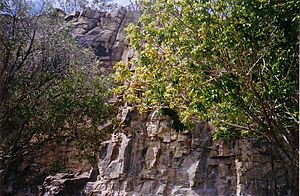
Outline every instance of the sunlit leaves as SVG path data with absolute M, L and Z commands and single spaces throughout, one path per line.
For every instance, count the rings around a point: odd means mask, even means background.
M 224 137 L 231 136 L 235 137 L 267 132 L 267 130 L 278 131 L 279 127 L 289 129 L 298 127 L 295 118 L 298 100 L 294 99 L 297 86 L 298 61 L 295 52 L 297 36 L 297 24 L 295 20 L 297 7 L 295 1 L 288 1 L 284 3 L 265 1 L 226 1 L 222 0 L 212 1 L 204 1 L 184 0 L 168 1 L 158 0 L 154 2 L 148 1 L 143 2 L 143 14 L 138 25 L 128 27 L 129 40 L 132 46 L 136 49 L 135 70 L 123 77 L 123 81 L 127 81 L 126 85 L 122 87 L 124 95 L 131 98 L 143 110 L 150 107 L 167 107 L 177 110 L 183 122 L 190 122 L 196 119 L 213 122 L 221 132 Z M 126 67 L 117 68 L 117 75 L 126 72 Z M 133 90 L 134 86 L 138 86 L 139 91 Z

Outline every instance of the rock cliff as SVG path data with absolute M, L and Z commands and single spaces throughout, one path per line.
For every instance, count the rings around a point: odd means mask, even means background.
M 133 107 L 123 107 L 120 113 L 120 118 L 123 124 L 119 131 L 112 135 L 111 139 L 103 143 L 99 151 L 99 160 L 97 165 L 90 173 L 66 175 L 60 174 L 47 178 L 40 190 L 42 195 L 149 195 L 199 195 L 203 196 L 220 195 L 297 195 L 288 179 L 289 174 L 280 162 L 270 155 L 271 147 L 267 142 L 250 139 L 241 139 L 229 142 L 221 141 L 212 141 L 213 127 L 205 123 L 199 123 L 194 129 L 189 131 L 177 132 L 171 128 L 173 121 L 167 116 L 161 116 L 157 110 L 147 114 L 141 115 Z M 134 19 L 134 14 L 130 14 L 122 7 L 110 14 L 89 10 L 69 16 L 65 19 L 74 27 L 73 35 L 82 45 L 94 48 L 95 52 L 108 68 L 123 56 L 123 61 L 132 57 L 133 53 L 128 47 L 123 32 L 124 26 Z
M 200 123 L 192 131 L 179 133 L 171 129 L 172 120 L 164 116 L 159 116 L 157 111 L 153 112 L 147 116 L 139 116 L 136 111 L 132 111 L 127 114 L 132 119 L 128 126 L 123 128 L 122 132 L 112 136 L 111 140 L 104 143 L 100 151 L 100 159 L 98 164 L 99 174 L 96 182 L 88 182 L 85 190 L 88 195 L 208 195 L 290 195 L 286 173 L 284 169 L 279 162 L 273 159 L 268 152 L 269 148 L 268 144 L 249 139 L 244 139 L 226 143 L 225 141 L 212 142 L 213 127 L 204 123 Z
M 137 20 L 137 13 L 131 11 L 127 11 L 125 7 L 120 7 L 114 10 L 110 13 L 104 12 L 97 10 L 93 10 L 89 8 L 85 9 L 81 12 L 77 12 L 73 14 L 69 15 L 64 19 L 68 22 L 68 27 L 71 28 L 73 37 L 84 47 L 89 47 L 93 49 L 95 53 L 99 58 L 101 62 L 101 66 L 107 69 L 111 68 L 116 62 L 120 61 L 122 56 L 124 52 L 127 48 L 128 44 L 125 37 L 124 29 L 131 23 Z
M 109 141 L 104 142 L 99 152 L 98 173 L 97 179 L 91 180 L 80 191 L 86 195 L 183 195 L 201 195 L 205 196 L 220 195 L 294 195 L 288 181 L 288 174 L 279 161 L 273 158 L 269 153 L 271 147 L 268 143 L 249 139 L 242 139 L 230 142 L 218 141 L 213 143 L 212 139 L 213 127 L 204 123 L 200 123 L 192 130 L 188 132 L 176 132 L 171 128 L 172 120 L 167 116 L 160 116 L 157 111 L 145 115 L 141 115 L 131 108 L 125 107 L 123 111 L 123 119 L 127 120 L 121 131 L 113 135 Z M 44 190 L 54 190 L 53 185 L 49 182 L 44 184 Z M 62 187 L 61 191 L 66 191 Z M 72 188 L 59 185 L 63 187 Z

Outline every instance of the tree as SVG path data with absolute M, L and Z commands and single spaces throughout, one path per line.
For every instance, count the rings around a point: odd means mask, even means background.
M 97 67 L 99 63 L 95 55 L 87 49 L 81 49 L 66 29 L 61 28 L 63 19 L 54 10 L 43 8 L 39 14 L 34 13 L 26 1 L 9 1 L 1 1 L 0 20 L 0 131 L 0 175 L 1 191 L 4 191 L 3 183 L 9 184 L 9 179 L 25 159 L 30 160 L 37 154 L 39 148 L 48 142 L 57 139 L 62 136 L 68 136 L 74 139 L 86 150 L 92 150 L 97 148 L 97 144 L 105 137 L 110 129 L 101 128 L 104 124 L 109 122 L 114 116 L 114 109 L 107 103 L 110 93 L 111 83 L 108 78 L 100 75 Z M 22 174 L 18 173 L 17 178 L 23 179 Z
M 65 13 L 69 14 L 72 12 L 80 11 L 81 10 L 85 8 L 90 7 L 90 8 L 106 12 L 110 12 L 117 7 L 117 4 L 112 1 L 114 0 L 94 0 L 90 1 L 86 0 L 58 0 L 59 8 L 63 10 Z M 56 4 L 50 1 L 50 2 L 54 7 L 55 5 Z
M 82 9 L 86 7 L 87 7 L 87 6 L 89 2 L 86 0 L 58 0 L 57 3 L 58 3 L 60 8 L 66 13 L 70 14 L 71 13 Z
M 130 0 L 130 5 L 129 3 L 128 9 L 132 11 L 137 12 L 139 13 L 140 11 L 140 5 L 138 0 Z
M 116 65 L 117 70 L 116 77 L 121 84 L 126 81 L 126 85 L 120 87 L 115 91 L 123 96 L 127 101 L 135 105 L 143 111 L 155 107 L 172 109 L 179 113 L 182 121 L 187 125 L 192 124 L 196 121 L 209 121 L 218 128 L 214 138 L 222 138 L 255 137 L 269 141 L 274 147 L 274 153 L 287 167 L 292 180 L 297 187 L 298 171 L 298 131 L 299 123 L 298 100 L 298 80 L 299 66 L 297 37 L 299 33 L 298 12 L 297 1 L 250 1 L 230 0 L 198 1 L 190 0 L 166 1 L 158 0 L 156 1 L 142 1 L 142 15 L 138 25 L 132 25 L 127 28 L 130 44 L 136 51 L 138 58 L 132 59 L 128 64 L 120 63 Z M 135 67 L 134 72 L 130 71 L 131 67 Z
M 101 11 L 110 12 L 117 7 L 117 6 L 116 2 L 115 4 L 113 0 L 93 0 L 92 3 L 92 8 L 96 9 Z

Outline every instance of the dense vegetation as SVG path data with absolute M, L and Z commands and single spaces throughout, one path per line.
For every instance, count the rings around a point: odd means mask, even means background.
M 49 142 L 58 141 L 67 137 L 76 142 L 81 149 L 81 153 L 93 156 L 108 132 L 108 124 L 115 115 L 115 110 L 106 102 L 110 96 L 111 80 L 106 76 L 102 76 L 98 70 L 99 62 L 93 53 L 77 45 L 66 28 L 63 28 L 63 16 L 50 7 L 41 7 L 39 11 L 28 5 L 27 1 L 0 1 L 0 113 L 0 182 L 8 184 L 17 177 L 21 182 L 25 182 L 19 170 L 25 159 L 27 163 L 33 162 L 41 148 Z M 5 187 L 0 187 L 2 192 Z M 107 128 L 103 127 L 105 123 Z
M 132 25 L 127 28 L 131 45 L 137 52 L 136 58 L 131 60 L 128 64 L 120 63 L 116 65 L 117 71 L 116 76 L 118 81 L 125 84 L 115 91 L 143 111 L 153 108 L 170 108 L 178 113 L 183 123 L 190 125 L 200 120 L 210 122 L 217 127 L 215 138 L 232 139 L 242 137 L 256 137 L 272 143 L 274 147 L 274 153 L 290 170 L 296 180 L 298 176 L 298 131 L 299 123 L 298 100 L 298 89 L 299 65 L 297 36 L 299 35 L 299 1 L 294 0 L 284 1 L 204 0 L 160 0 L 152 1 L 144 0 L 142 4 L 142 15 L 138 25 Z

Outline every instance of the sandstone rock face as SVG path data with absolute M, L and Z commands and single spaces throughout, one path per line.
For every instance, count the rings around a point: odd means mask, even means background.
M 212 137 L 213 127 L 203 123 L 199 123 L 195 129 L 190 132 L 182 133 L 178 133 L 170 129 L 172 121 L 166 117 L 160 117 L 156 111 L 147 116 L 140 116 L 134 111 L 129 112 L 127 107 L 123 113 L 131 116 L 126 118 L 131 120 L 128 126 L 124 127 L 122 132 L 112 136 L 111 140 L 104 143 L 100 151 L 100 159 L 98 164 L 99 174 L 96 182 L 88 182 L 85 189 L 85 194 L 90 195 L 189 195 L 205 195 L 203 196 L 219 195 L 293 195 L 287 181 L 285 171 L 281 165 L 268 154 L 268 150 L 269 146 L 265 143 L 259 142 L 252 140 L 239 140 L 230 143 L 220 142 L 212 142 Z
M 104 12 L 97 10 L 93 10 L 89 8 L 84 9 L 83 11 L 79 13 L 77 12 L 73 14 L 66 17 L 65 19 L 72 30 L 72 34 L 75 38 L 82 46 L 87 47 L 91 47 L 99 58 L 102 65 L 106 65 L 106 67 L 110 67 L 120 60 L 124 52 L 128 47 L 127 42 L 125 36 L 124 29 L 131 23 L 137 20 L 135 12 L 127 11 L 125 7 L 120 7 L 114 10 L 110 13 Z

